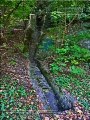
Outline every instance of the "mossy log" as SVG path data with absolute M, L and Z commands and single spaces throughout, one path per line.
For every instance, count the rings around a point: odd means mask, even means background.
M 57 85 L 55 81 L 47 72 L 44 68 L 41 62 L 37 60 L 36 61 L 37 65 L 39 68 L 41 72 L 44 76 L 46 79 L 48 83 L 52 88 L 53 92 L 54 92 L 56 97 L 58 101 L 58 105 L 61 111 L 62 110 L 63 111 L 64 110 L 73 109 L 73 104 L 75 100 L 75 98 L 69 94 L 64 92 L 65 91 L 61 91 L 63 90 Z

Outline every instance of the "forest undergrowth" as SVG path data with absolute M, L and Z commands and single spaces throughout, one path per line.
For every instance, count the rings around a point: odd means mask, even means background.
M 7 41 L 3 42 L 4 43 L 0 46 L 1 58 L 1 74 L 0 83 L 1 89 L 0 87 L 1 97 L 0 95 L 1 101 L 1 114 L 0 119 L 3 120 L 26 120 L 41 120 L 39 119 L 46 120 L 88 120 L 90 119 L 90 115 L 88 110 L 85 110 L 76 100 L 75 105 L 75 110 L 67 110 L 61 113 L 49 113 L 48 111 L 42 110 L 41 109 L 42 104 L 38 97 L 34 88 L 30 82 L 30 77 L 28 73 L 28 69 L 27 67 L 29 63 L 28 54 L 26 53 L 22 53 L 24 46 L 22 40 L 22 30 L 18 29 L 12 34 L 7 34 Z

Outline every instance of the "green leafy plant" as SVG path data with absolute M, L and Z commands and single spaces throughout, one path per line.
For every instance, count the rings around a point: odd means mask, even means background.
M 14 51 L 12 49 L 8 49 L 8 52 L 11 53 Z
M 13 65 L 17 64 L 16 63 L 16 61 L 12 59 L 8 61 L 10 62 L 9 63 Z
M 34 105 L 29 104 L 21 102 L 20 100 L 21 98 L 25 99 L 25 97 L 31 95 L 32 93 L 33 92 L 29 92 L 26 90 L 25 89 L 22 82 L 20 83 L 18 83 L 17 79 L 15 79 L 11 80 L 11 76 L 7 76 L 3 75 L 1 80 L 0 82 L 1 88 L 0 92 L 1 96 L 1 114 L 0 118 L 1 120 L 6 119 L 12 120 L 16 119 L 20 120 L 24 120 L 26 116 L 24 115 L 29 112 L 26 112 L 31 109 L 35 110 L 37 109 L 36 104 Z
M 54 63 L 50 64 L 51 68 L 50 69 L 54 74 L 58 74 L 58 72 L 57 72 L 59 69 L 58 65 Z
M 24 44 L 22 43 L 15 43 L 14 45 L 15 47 L 20 49 L 21 52 L 23 52 L 24 46 Z
M 28 53 L 26 52 L 24 52 L 23 55 L 24 57 L 28 57 Z
M 86 107 L 86 109 L 90 110 L 90 109 L 87 99 L 82 99 L 78 98 L 78 100 L 82 105 Z
M 74 66 L 70 66 L 70 72 L 75 74 L 80 75 L 85 74 L 85 72 L 82 68 L 78 67 L 76 67 L 73 65 Z
M 70 79 L 63 74 L 62 76 L 56 77 L 55 81 L 62 87 L 67 87 L 70 82 Z
M 86 107 L 86 109 L 90 109 L 89 106 L 89 99 L 88 99 L 90 95 L 89 89 L 90 87 L 90 85 L 86 83 L 89 83 L 90 76 L 86 76 L 82 75 L 82 80 L 80 80 L 77 78 L 72 77 L 74 76 L 68 75 L 63 74 L 55 78 L 56 83 L 61 87 L 64 88 L 69 91 L 72 95 L 76 96 L 78 100 L 82 105 Z
M 74 43 L 75 44 L 69 45 L 72 43 L 66 43 L 62 45 L 62 48 L 57 48 L 53 50 L 55 50 L 54 53 L 55 54 L 58 56 L 55 58 L 53 58 L 53 61 L 50 65 L 50 70 L 55 73 L 55 70 L 58 71 L 58 66 L 63 66 L 64 67 L 68 66 L 69 63 L 71 67 L 72 66 L 79 65 L 81 61 L 84 62 L 89 60 L 90 58 L 90 51 L 85 49 L 86 48 L 81 48 L 81 47 Z M 75 71 L 73 67 L 72 69 L 74 70 L 74 72 L 78 73 L 78 72 L 82 70 L 78 68 L 77 68 Z
M 79 40 L 90 39 L 90 30 L 86 30 L 84 31 L 75 31 L 74 35 L 70 34 L 65 36 L 65 40 L 72 40 L 70 41 L 74 43 L 79 41 L 81 41 Z

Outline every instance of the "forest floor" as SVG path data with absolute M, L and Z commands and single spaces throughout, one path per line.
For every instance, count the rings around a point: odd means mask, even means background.
M 1 66 L 1 74 L 0 83 L 1 87 L 0 91 L 1 93 L 1 120 L 24 120 L 22 119 L 29 120 L 70 120 L 90 120 L 90 116 L 89 111 L 85 110 L 76 100 L 75 105 L 75 110 L 67 110 L 61 113 L 49 113 L 48 111 L 42 110 L 42 104 L 38 97 L 35 90 L 30 81 L 30 76 L 28 73 L 28 65 L 30 62 L 28 58 L 25 54 L 22 53 L 22 49 L 23 45 L 22 44 L 23 32 L 21 28 L 15 29 L 17 28 L 15 28 L 12 34 L 8 35 L 7 40 L 7 42 L 5 42 L 0 46 Z

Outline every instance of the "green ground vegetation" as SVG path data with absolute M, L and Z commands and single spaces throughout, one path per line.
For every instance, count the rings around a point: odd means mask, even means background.
M 90 33 L 89 35 L 90 30 L 86 30 L 88 31 L 81 31 L 77 33 L 73 36 L 74 35 L 69 35 L 65 36 L 65 38 L 64 43 L 61 45 L 62 46 L 57 48 L 55 45 L 52 48 L 51 46 L 51 51 L 53 51 L 51 56 L 53 56 L 51 61 L 53 61 L 48 65 L 50 66 L 50 70 L 53 76 L 55 76 L 55 80 L 57 84 L 61 87 L 66 89 L 72 94 L 77 97 L 78 100 L 88 109 L 90 109 L 89 106 L 88 102 L 90 97 L 90 93 L 89 91 L 90 87 L 89 83 L 90 79 L 90 76 L 88 72 L 90 68 L 90 51 L 82 47 L 80 47 L 77 43 L 80 41 L 78 40 L 88 39 L 89 41 L 90 37 Z M 53 55 L 54 53 L 54 57 Z
M 25 102 L 21 100 L 25 100 L 27 96 L 28 98 L 33 92 L 33 87 L 31 91 L 26 90 L 23 85 L 23 82 L 19 82 L 19 81 L 20 80 L 16 79 L 11 80 L 11 76 L 7 76 L 3 75 L 2 77 L 2 81 L 0 82 L 1 90 L 0 89 L 1 97 L 1 112 L 2 110 L 0 118 L 1 120 L 5 119 L 12 120 L 16 119 L 19 120 L 24 120 L 28 114 L 28 113 L 30 109 L 33 110 L 37 110 L 37 105 L 35 104 L 28 104 Z

